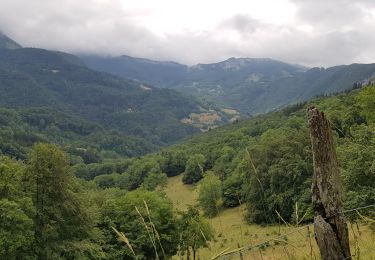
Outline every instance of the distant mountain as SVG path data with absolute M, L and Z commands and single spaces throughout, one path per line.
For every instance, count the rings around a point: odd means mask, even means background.
M 187 97 L 173 90 L 157 88 L 131 80 L 124 79 L 107 73 L 95 71 L 86 67 L 80 59 L 75 56 L 64 53 L 31 48 L 19 48 L 14 50 L 0 49 L 0 108 L 8 109 L 4 113 L 16 113 L 20 123 L 12 123 L 21 125 L 26 123 L 31 130 L 35 126 L 38 130 L 34 133 L 37 135 L 45 131 L 45 138 L 64 143 L 68 140 L 82 140 L 98 130 L 102 133 L 92 142 L 92 146 L 101 143 L 103 147 L 109 147 L 121 144 L 120 153 L 127 155 L 132 150 L 138 149 L 135 155 L 148 151 L 161 146 L 173 143 L 192 134 L 209 125 L 213 127 L 219 121 L 205 123 L 200 121 L 200 116 L 209 115 L 218 115 L 215 111 L 206 109 L 196 99 Z M 0 112 L 0 142 L 2 142 L 2 133 L 8 135 L 6 125 L 11 121 L 8 117 L 2 121 Z M 28 140 L 39 140 L 39 137 L 28 137 Z M 192 115 L 197 117 L 194 122 Z M 104 137 L 102 131 L 107 131 Z
M 0 49 L 15 49 L 22 48 L 22 46 L 18 44 L 18 43 L 14 41 L 4 34 L 0 32 Z
M 196 96 L 208 103 L 215 104 L 227 108 L 232 108 L 246 114 L 252 115 L 267 112 L 289 104 L 304 101 L 318 95 L 325 95 L 350 89 L 355 83 L 365 81 L 373 76 L 375 72 L 375 64 L 357 64 L 337 66 L 329 68 L 315 68 L 309 69 L 299 65 L 293 65 L 270 59 L 232 58 L 218 63 L 208 64 L 199 64 L 191 67 L 171 62 L 159 62 L 125 56 L 114 58 L 86 57 L 82 59 L 90 67 L 103 71 L 149 83 L 159 87 L 166 87 Z
M 175 62 L 162 62 L 139 58 L 135 58 L 124 55 L 119 57 L 110 57 L 88 56 L 82 56 L 80 57 L 85 63 L 89 67 L 96 70 L 103 71 L 119 76 L 135 80 L 146 82 L 154 86 L 163 87 L 178 85 L 187 75 L 189 67 Z

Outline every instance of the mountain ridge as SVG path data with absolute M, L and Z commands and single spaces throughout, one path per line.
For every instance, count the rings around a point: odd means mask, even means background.
M 0 31 L 0 49 L 15 49 L 22 48 L 22 46 L 15 41 L 10 38 L 6 35 Z
M 160 87 L 165 87 L 177 90 L 183 93 L 197 97 L 208 104 L 215 104 L 224 108 L 232 108 L 238 110 L 243 114 L 254 115 L 267 112 L 291 104 L 305 101 L 315 96 L 322 95 L 327 95 L 348 90 L 355 84 L 365 82 L 375 74 L 375 64 L 359 64 L 341 65 L 325 68 L 309 68 L 299 65 L 291 64 L 268 58 L 230 58 L 220 62 L 189 66 L 176 63 L 172 66 L 166 66 L 164 62 L 153 61 L 152 66 L 139 65 L 137 58 L 130 58 L 126 60 L 120 60 L 116 58 L 104 58 L 91 56 L 82 58 L 86 65 L 94 69 L 128 77 Z

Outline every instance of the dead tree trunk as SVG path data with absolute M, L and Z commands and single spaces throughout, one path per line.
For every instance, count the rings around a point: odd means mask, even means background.
M 329 123 L 322 112 L 312 106 L 308 111 L 308 117 L 310 128 L 310 135 L 312 147 L 314 166 L 314 174 L 312 188 L 312 199 L 315 216 L 314 218 L 315 238 L 320 250 L 321 256 L 323 260 L 344 259 L 351 259 L 348 234 L 348 230 L 345 219 L 341 212 L 343 211 L 342 200 L 341 195 L 342 191 L 337 160 L 336 152 L 334 147 L 332 135 Z

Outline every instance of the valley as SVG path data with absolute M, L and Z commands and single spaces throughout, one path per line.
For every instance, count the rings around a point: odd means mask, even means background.
M 187 66 L 172 62 L 162 62 L 125 56 L 111 58 L 77 55 L 37 48 L 25 48 L 1 33 L 0 38 L 0 259 L 267 259 L 320 259 L 312 225 L 314 218 L 311 189 L 314 172 L 314 161 L 306 112 L 312 105 L 325 113 L 336 149 L 342 187 L 344 215 L 347 221 L 351 251 L 356 258 L 373 259 L 375 184 L 375 101 L 374 64 L 341 65 L 328 68 L 309 68 L 269 59 L 233 58 L 217 63 Z

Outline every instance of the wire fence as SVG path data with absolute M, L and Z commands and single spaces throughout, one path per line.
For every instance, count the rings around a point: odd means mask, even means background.
M 277 235 L 260 243 L 250 244 L 241 247 L 230 251 L 226 250 L 211 258 L 211 260 L 240 259 L 240 260 L 249 259 L 258 259 L 262 260 L 271 259 L 320 259 L 320 254 L 314 238 L 313 227 L 314 223 L 310 223 L 302 226 L 290 226 L 291 230 Z M 375 220 L 361 214 L 360 211 L 374 209 L 375 204 L 349 209 L 337 213 L 340 214 L 355 213 L 359 217 L 358 221 L 348 222 L 348 226 L 350 238 L 351 251 L 352 255 L 346 259 L 375 259 L 375 230 L 369 229 L 369 224 L 375 224 Z M 371 214 L 375 214 L 374 210 Z

